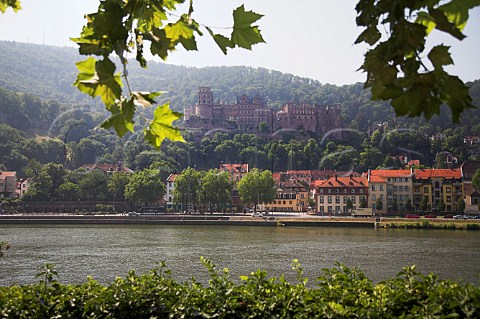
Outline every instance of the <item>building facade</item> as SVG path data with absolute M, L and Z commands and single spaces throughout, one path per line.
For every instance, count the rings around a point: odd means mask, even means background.
M 410 204 L 413 205 L 413 195 L 412 191 L 413 183 L 413 169 L 407 169 L 405 170 L 370 170 L 368 173 L 369 179 L 378 182 L 370 184 L 370 190 L 371 194 L 369 204 L 370 202 L 370 207 L 375 208 L 374 204 L 375 204 L 377 198 L 373 198 L 375 193 L 379 196 L 384 196 L 386 200 L 383 200 L 383 208 L 384 212 L 393 211 L 403 211 L 407 206 L 407 201 L 410 201 Z M 384 184 L 385 186 L 384 191 L 380 190 Z M 380 182 L 382 178 L 385 182 Z M 377 188 L 377 190 L 372 190 L 372 188 Z M 396 203 L 396 209 L 394 208 Z
M 262 205 L 265 210 L 271 212 L 303 212 L 307 211 L 308 203 L 308 189 L 302 185 L 297 183 L 291 182 L 278 182 L 277 185 L 275 198 L 272 203 Z
M 457 203 L 460 198 L 463 198 L 462 169 L 415 169 L 414 174 L 413 187 L 414 205 L 417 210 L 421 210 L 421 204 L 423 196 L 427 198 L 428 207 L 427 210 L 433 212 L 439 212 L 439 202 L 442 201 L 445 205 L 444 212 L 455 212 L 457 209 Z
M 1 171 L 0 169 L 0 196 L 3 197 L 14 197 L 16 196 L 17 184 L 17 177 L 16 172 L 10 171 Z
M 334 176 L 323 182 L 318 187 L 315 195 L 316 209 L 316 214 L 338 214 L 342 213 L 344 214 L 348 213 L 347 208 L 347 203 L 350 198 L 354 209 L 359 209 L 362 198 L 367 200 L 368 196 L 368 177 L 355 177 L 352 175 L 348 177 L 342 177 Z
M 237 97 L 234 104 L 215 103 L 213 93 L 209 87 L 199 87 L 197 104 L 193 106 L 187 106 L 184 110 L 184 126 L 191 128 L 199 128 L 207 130 L 216 129 L 220 129 L 235 130 L 247 132 L 268 132 L 272 133 L 279 130 L 296 130 L 310 131 L 319 134 L 326 134 L 328 131 L 334 137 L 340 138 L 341 136 L 341 113 L 340 105 L 337 104 L 333 105 L 322 106 L 314 104 L 294 104 L 290 103 L 283 106 L 281 110 L 277 112 L 266 105 L 264 98 L 257 94 L 253 97 L 248 97 L 244 95 Z

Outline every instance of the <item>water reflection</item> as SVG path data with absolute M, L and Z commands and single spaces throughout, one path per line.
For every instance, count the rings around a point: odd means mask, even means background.
M 304 268 L 306 276 L 312 279 L 318 276 L 321 268 L 333 266 L 336 261 L 358 267 L 373 280 L 377 281 L 396 275 L 404 265 L 416 264 L 419 270 L 425 273 L 433 271 L 442 277 L 478 283 L 478 263 L 480 259 L 480 233 L 467 231 L 421 230 L 397 230 L 344 228 L 236 227 L 202 226 L 29 226 L 2 226 L 0 230 L 0 239 L 9 241 L 12 247 L 0 261 L 0 284 L 25 283 L 35 282 L 34 276 L 45 262 L 55 264 L 62 282 L 81 282 L 89 275 L 106 284 L 118 276 L 123 276 L 132 269 L 142 272 L 152 268 L 163 259 L 179 281 L 187 280 L 192 276 L 203 281 L 206 277 L 206 272 L 200 262 L 200 255 L 212 259 L 219 268 L 227 267 L 231 270 L 232 278 L 247 274 L 259 268 L 264 269 L 272 276 L 286 275 L 289 280 L 293 280 L 295 276 L 290 266 L 293 259 L 297 258 Z

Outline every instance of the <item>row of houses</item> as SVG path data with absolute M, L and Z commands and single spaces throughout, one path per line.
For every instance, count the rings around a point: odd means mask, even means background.
M 310 210 L 319 214 L 341 214 L 348 213 L 348 201 L 354 210 L 365 206 L 373 209 L 376 213 L 385 214 L 391 212 L 396 213 L 400 211 L 426 211 L 435 213 L 446 212 L 458 212 L 459 199 L 463 199 L 466 205 L 466 211 L 473 213 L 478 212 L 478 206 L 480 202 L 480 192 L 472 187 L 471 179 L 476 169 L 480 168 L 480 162 L 473 162 L 467 166 L 453 169 L 416 169 L 384 170 L 370 170 L 362 174 L 353 172 L 341 172 L 330 170 L 313 170 L 278 172 L 273 174 L 276 184 L 276 198 L 272 203 L 262 204 L 262 209 L 270 211 L 303 212 Z M 229 173 L 231 182 L 238 182 L 248 171 L 248 164 L 221 164 L 220 171 Z M 173 191 L 176 174 L 171 174 L 167 180 L 167 193 L 166 200 L 168 208 L 175 209 L 173 201 Z M 232 196 L 232 206 L 238 207 L 242 205 L 238 195 L 234 189 Z M 314 201 L 313 207 L 308 206 L 309 198 Z
M 276 197 L 272 203 L 263 203 L 261 208 L 269 211 L 302 212 L 311 211 L 321 214 L 328 214 L 347 213 L 349 207 L 347 203 L 351 202 L 354 210 L 366 206 L 373 209 L 377 213 L 385 213 L 411 210 L 434 212 L 439 212 L 439 208 L 443 206 L 442 212 L 455 212 L 459 209 L 458 204 L 460 199 L 464 199 L 466 206 L 466 211 L 473 213 L 478 212 L 478 206 L 480 202 L 480 191 L 473 188 L 471 180 L 476 170 L 480 168 L 480 161 L 467 161 L 458 168 L 450 169 L 416 169 L 384 170 L 370 170 L 362 174 L 353 172 L 345 172 L 330 170 L 306 170 L 279 172 L 272 175 L 276 183 Z M 0 194 L 5 197 L 22 197 L 28 189 L 29 180 L 17 180 L 16 172 L 10 172 L 0 171 Z M 229 173 L 230 181 L 235 185 L 240 180 L 249 172 L 248 164 L 221 164 L 218 171 Z M 167 209 L 176 210 L 184 209 L 175 205 L 173 199 L 173 192 L 177 174 L 171 174 L 166 181 L 166 195 L 164 199 Z M 112 174 L 116 172 L 134 172 L 121 165 L 101 164 L 82 167 L 86 172 L 97 170 L 102 171 L 106 174 Z M 231 197 L 231 206 L 240 209 L 244 206 L 234 186 Z

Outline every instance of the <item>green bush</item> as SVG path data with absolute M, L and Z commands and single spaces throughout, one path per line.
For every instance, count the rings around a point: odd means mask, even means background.
M 97 204 L 95 207 L 96 211 L 99 212 L 112 212 L 114 208 L 113 205 Z
M 0 288 L 0 317 L 5 318 L 282 318 L 471 318 L 477 317 L 480 307 L 480 290 L 477 286 L 439 279 L 434 274 L 423 275 L 415 271 L 415 267 L 406 267 L 394 278 L 375 284 L 360 271 L 338 264 L 333 269 L 323 269 L 323 274 L 310 284 L 297 260 L 292 265 L 297 274 L 296 282 L 290 283 L 282 276 L 269 278 L 265 271 L 258 270 L 240 278 L 241 283 L 235 283 L 230 279 L 228 269 L 219 271 L 211 261 L 201 258 L 211 277 L 206 285 L 192 279 L 183 283 L 177 282 L 163 263 L 147 274 L 139 275 L 132 271 L 124 278 L 118 278 L 108 286 L 102 285 L 89 277 L 85 283 L 77 285 L 60 284 L 57 280 L 57 275 L 52 266 L 48 264 L 38 276 L 41 280 L 38 284 L 21 286 L 15 285 Z

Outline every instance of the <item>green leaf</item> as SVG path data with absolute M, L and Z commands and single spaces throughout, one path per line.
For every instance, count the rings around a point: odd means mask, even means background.
M 132 99 L 128 100 L 123 100 L 120 102 L 118 102 L 109 109 L 112 114 L 108 119 L 101 124 L 101 127 L 108 129 L 114 127 L 116 132 L 119 137 L 123 136 L 129 131 L 133 133 L 134 131 L 134 123 L 133 119 L 135 112 L 135 107 Z
M 0 11 L 4 14 L 9 7 L 13 9 L 15 11 L 13 12 L 18 12 L 21 8 L 20 1 L 14 0 L 0 0 Z
M 375 44 L 381 37 L 380 33 L 376 27 L 369 27 L 360 34 L 356 40 L 355 43 L 356 44 L 363 42 L 365 42 L 371 45 Z
M 226 37 L 220 34 L 216 34 L 208 27 L 206 27 L 207 30 L 212 37 L 216 43 L 220 48 L 224 54 L 227 54 L 227 49 L 229 48 L 233 48 L 234 46 L 229 38 Z
M 451 23 L 448 19 L 446 14 L 442 11 L 438 9 L 432 9 L 431 11 L 430 9 L 430 14 L 435 20 L 436 25 L 436 29 L 446 32 L 458 39 L 462 40 L 466 37 L 462 33 L 459 28 L 457 28 L 455 24 Z
M 234 10 L 233 14 L 234 22 L 233 30 L 231 36 L 231 42 L 236 45 L 243 48 L 251 50 L 251 46 L 254 44 L 265 42 L 257 26 L 250 25 L 264 16 L 251 11 L 246 11 L 243 5 Z
M 451 0 L 451 1 L 439 7 L 438 9 L 444 12 L 449 22 L 455 25 L 455 26 L 459 31 L 463 31 L 466 24 L 469 16 L 468 11 L 475 7 L 480 6 L 480 0 Z
M 419 12 L 415 21 L 417 23 L 422 25 L 426 27 L 426 33 L 427 35 L 435 28 L 436 24 L 432 16 L 425 12 Z
M 157 107 L 154 113 L 154 117 L 149 126 L 145 130 L 145 138 L 149 143 L 157 148 L 159 148 L 166 137 L 172 141 L 178 141 L 185 142 L 178 128 L 175 128 L 172 123 L 176 120 L 180 119 L 183 115 L 183 114 L 177 112 L 173 112 L 169 107 L 168 103 Z
M 428 57 L 435 69 L 441 69 L 443 65 L 448 65 L 453 64 L 453 61 L 449 52 L 448 51 L 450 47 L 442 45 L 438 45 L 438 46 L 433 47 L 428 55 Z
M 192 37 L 193 35 L 193 30 L 182 20 L 180 20 L 176 22 L 177 23 L 167 25 L 165 28 L 165 33 L 168 38 L 172 40 L 170 41 L 176 42 L 180 39 L 182 38 L 187 39 Z
M 165 92 L 133 92 L 131 93 L 132 99 L 134 104 L 138 106 L 148 107 L 151 106 L 157 102 L 154 99 L 164 93 Z
M 150 50 L 153 55 L 157 55 L 164 60 L 168 57 L 169 51 L 175 50 L 175 45 L 166 37 L 165 30 L 161 29 L 153 29 L 150 33 L 145 35 L 144 38 L 151 41 Z
M 88 58 L 87 60 L 76 63 L 79 73 L 75 82 L 73 85 L 77 87 L 81 91 L 93 97 L 100 96 L 103 102 L 107 107 L 107 109 L 114 104 L 117 99 L 120 99 L 122 83 L 119 74 L 114 74 L 115 68 L 115 64 L 107 58 L 98 62 L 93 58 Z

